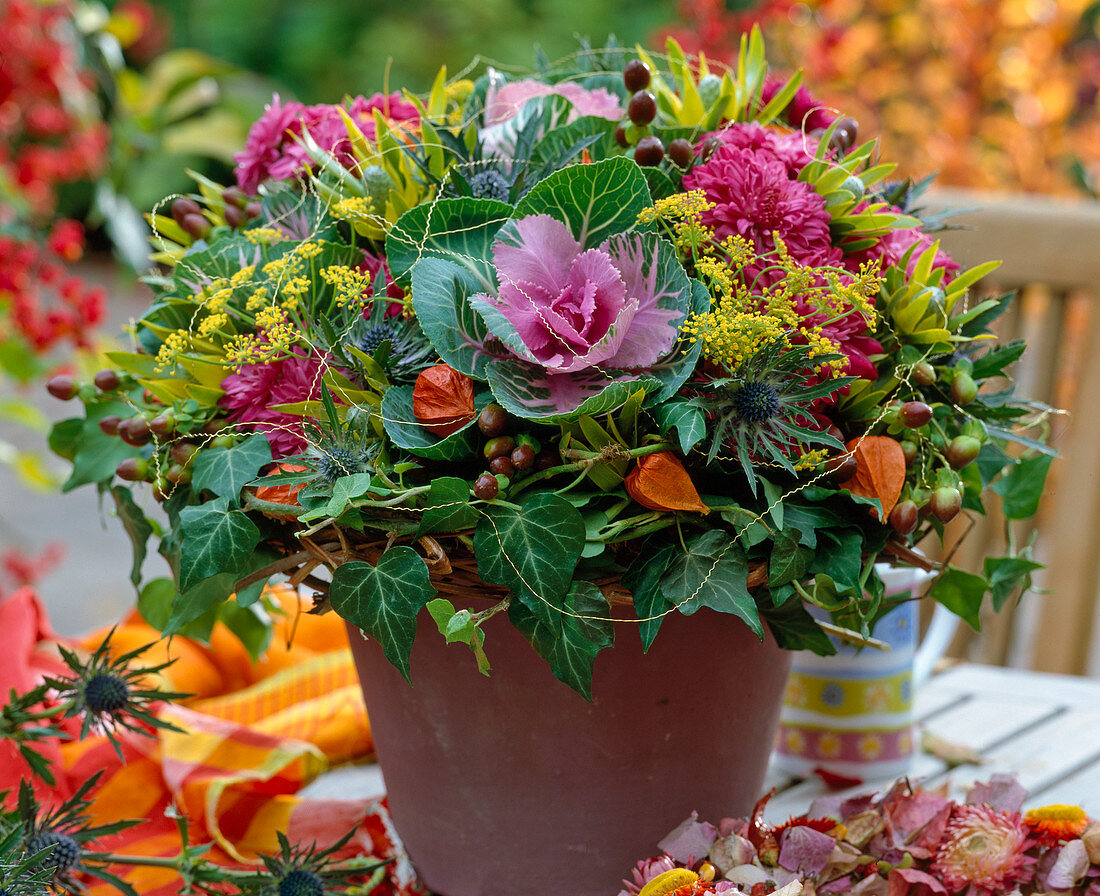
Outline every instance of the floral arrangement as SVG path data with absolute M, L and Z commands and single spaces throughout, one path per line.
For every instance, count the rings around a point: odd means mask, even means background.
M 664 57 L 613 47 L 584 51 L 518 79 L 490 70 L 475 80 L 438 77 L 426 97 L 403 92 L 309 107 L 275 97 L 237 156 L 236 184 L 227 188 L 200 178 L 195 194 L 171 198 L 149 218 L 156 232 L 155 301 L 134 327 L 132 350 L 115 352 L 92 382 L 54 382 L 55 395 L 80 397 L 86 413 L 56 426 L 50 443 L 74 464 L 67 488 L 93 483 L 112 499 L 134 543 L 135 584 L 154 533 L 174 575 L 142 586 L 140 608 L 167 632 L 202 630 L 220 616 L 241 630 L 256 630 L 261 586 L 274 574 L 316 588 L 319 610 L 331 608 L 376 639 L 406 678 L 417 616 L 426 608 L 448 641 L 468 644 L 487 673 L 484 621 L 504 612 L 562 680 L 587 696 L 595 655 L 614 641 L 613 617 L 634 620 L 647 649 L 668 612 L 735 613 L 762 639 L 768 629 L 782 647 L 831 652 L 830 632 L 866 641 L 888 604 L 873 564 L 881 557 L 924 563 L 911 547 L 961 513 L 980 513 L 994 492 L 1008 520 L 1033 515 L 1050 458 L 1042 442 L 1044 408 L 1013 396 L 1005 371 L 1024 345 L 995 345 L 989 328 L 1010 297 L 974 298 L 968 291 L 995 263 L 964 271 L 940 249 L 917 207 L 919 189 L 891 177 L 853 121 L 819 105 L 795 78 L 769 79 L 761 37 L 753 31 L 729 72 L 685 57 L 674 43 Z M 1026 552 L 988 559 L 981 574 L 944 567 L 931 594 L 973 623 L 987 592 L 998 606 L 1027 584 L 1035 565 Z M 167 519 L 149 521 L 128 483 L 148 482 Z
M 812 803 L 807 814 L 774 826 L 762 821 L 767 795 L 757 804 L 751 818 L 724 819 L 716 826 L 691 816 L 659 843 L 660 855 L 639 862 L 618 896 L 693 896 L 706 893 L 798 894 L 827 893 L 867 896 L 945 896 L 965 892 L 969 896 L 1055 892 L 1094 895 L 1100 891 L 1100 822 L 1090 818 L 1081 807 L 1057 804 L 1021 811 L 1027 792 L 1009 775 L 994 775 L 989 782 L 973 784 L 962 802 L 901 780 L 884 793 L 824 797 Z

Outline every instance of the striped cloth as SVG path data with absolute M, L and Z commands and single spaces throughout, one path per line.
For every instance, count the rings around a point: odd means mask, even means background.
M 121 760 L 105 737 L 66 742 L 52 752 L 58 779 L 54 789 L 38 786 L 41 801 L 64 800 L 81 781 L 102 770 L 90 812 L 92 825 L 128 818 L 144 818 L 142 824 L 96 844 L 115 854 L 168 857 L 178 852 L 179 840 L 172 808 L 188 818 L 192 843 L 213 843 L 207 857 L 230 866 L 254 865 L 259 853 L 278 853 L 277 831 L 283 831 L 294 844 L 327 846 L 355 827 L 345 855 L 392 858 L 386 893 L 408 896 L 422 892 L 392 830 L 383 799 L 311 800 L 298 796 L 303 787 L 333 764 L 370 759 L 373 749 L 370 728 L 342 622 L 334 615 L 319 617 L 303 614 L 292 589 L 271 589 L 268 594 L 283 606 L 271 647 L 260 663 L 254 663 L 234 636 L 219 624 L 207 645 L 183 638 L 163 639 L 134 613 L 115 629 L 111 649 L 120 653 L 153 641 L 157 644 L 142 658 L 150 664 L 176 659 L 164 672 L 163 688 L 197 696 L 159 709 L 160 714 L 183 731 L 156 731 L 157 737 L 123 736 Z M 45 675 L 59 673 L 48 623 L 34 593 L 25 588 L 0 603 L 0 652 L 18 661 L 4 664 L 0 685 L 28 688 Z M 172 896 L 179 892 L 179 880 L 170 869 L 112 867 L 144 896 Z M 28 770 L 15 753 L 0 754 L 0 791 L 15 789 Z M 105 630 L 82 640 L 76 647 L 92 651 L 107 634 Z M 105 896 L 115 890 L 89 881 L 90 896 Z

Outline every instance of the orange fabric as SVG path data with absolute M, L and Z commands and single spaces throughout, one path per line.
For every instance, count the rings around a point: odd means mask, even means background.
M 58 781 L 55 789 L 38 788 L 43 800 L 62 799 L 98 771 L 103 773 L 92 793 L 91 824 L 142 817 L 142 824 L 101 841 L 100 848 L 133 855 L 172 856 L 179 846 L 172 806 L 189 819 L 192 842 L 213 842 L 208 858 L 231 865 L 252 864 L 258 852 L 278 852 L 277 830 L 306 845 L 332 843 L 356 825 L 359 829 L 347 848 L 348 855 L 394 856 L 389 892 L 406 896 L 419 893 L 412 870 L 395 840 L 381 799 L 310 801 L 298 792 L 331 764 L 369 758 L 374 746 L 343 623 L 334 615 L 319 617 L 304 614 L 292 589 L 270 589 L 266 595 L 276 606 L 273 643 L 261 661 L 253 664 L 242 646 L 223 626 L 216 626 L 208 646 L 185 638 L 163 639 L 133 612 L 115 629 L 110 644 L 116 655 L 155 641 L 140 663 L 176 662 L 163 672 L 162 688 L 193 693 L 193 698 L 159 708 L 159 714 L 183 731 L 158 730 L 155 737 L 122 736 L 122 759 L 105 737 L 75 739 L 52 750 Z M 0 622 L 11 620 L 7 630 L 0 624 L 0 652 L 19 657 L 18 668 L 8 670 L 14 684 L 30 687 L 44 675 L 59 673 L 46 619 L 33 593 L 0 603 Z M 179 881 L 171 870 L 127 867 L 110 869 L 127 879 L 142 896 L 168 896 L 179 891 Z M 0 792 L 27 773 L 21 759 L 9 764 L 0 752 Z M 84 650 L 94 650 L 108 633 L 106 629 L 80 641 Z M 89 896 L 105 896 L 114 889 L 89 880 Z

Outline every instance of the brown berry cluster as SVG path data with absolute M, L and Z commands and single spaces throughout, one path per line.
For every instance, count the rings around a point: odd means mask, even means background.
M 486 439 L 481 450 L 489 468 L 474 481 L 473 491 L 476 498 L 490 500 L 496 497 L 501 489 L 517 474 L 546 469 L 560 462 L 554 452 L 541 450 L 539 442 L 527 433 L 513 435 L 508 433 L 514 420 L 499 404 L 489 403 L 481 412 L 477 420 L 478 429 Z
M 206 239 L 210 234 L 214 226 L 220 223 L 219 217 L 231 228 L 237 229 L 260 215 L 262 210 L 260 202 L 250 198 L 243 191 L 236 187 L 229 187 L 222 191 L 221 196 L 225 204 L 220 215 L 212 211 L 205 211 L 194 199 L 187 197 L 179 197 L 171 203 L 171 214 L 176 223 L 193 239 Z
M 652 76 L 648 65 L 639 59 L 631 60 L 624 68 L 623 75 L 624 86 L 632 94 L 627 107 L 628 122 L 623 122 L 615 130 L 615 140 L 624 148 L 634 147 L 634 159 L 639 166 L 652 167 L 660 165 L 667 157 L 679 170 L 686 171 L 694 161 L 694 148 L 690 141 L 680 138 L 671 141 L 667 148 L 658 136 L 650 132 L 650 127 L 656 118 L 658 109 L 656 97 L 648 89 Z

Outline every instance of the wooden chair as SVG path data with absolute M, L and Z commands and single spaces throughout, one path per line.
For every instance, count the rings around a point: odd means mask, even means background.
M 1035 588 L 1015 605 L 984 618 L 980 635 L 961 624 L 949 654 L 991 664 L 1073 674 L 1100 674 L 1100 409 L 1090 403 L 1100 395 L 1100 203 L 1066 201 L 1049 198 L 939 191 L 927 204 L 934 208 L 970 209 L 951 220 L 966 228 L 942 233 L 942 245 L 965 267 L 993 258 L 1004 260 L 1001 268 L 975 289 L 976 294 L 1019 290 L 1019 299 L 1001 321 L 1001 338 L 1026 338 L 1030 348 L 1013 370 L 1019 393 L 1043 400 L 1064 412 L 1052 416 L 1050 441 L 1062 454 L 1052 467 L 1034 524 L 1013 531 L 1018 545 L 1035 535 L 1035 557 L 1047 567 L 1035 575 Z M 1003 522 L 991 506 L 991 516 L 974 524 L 956 551 L 954 562 L 966 568 L 979 569 L 984 555 L 1003 546 Z M 951 526 L 957 539 L 971 523 L 962 520 Z

